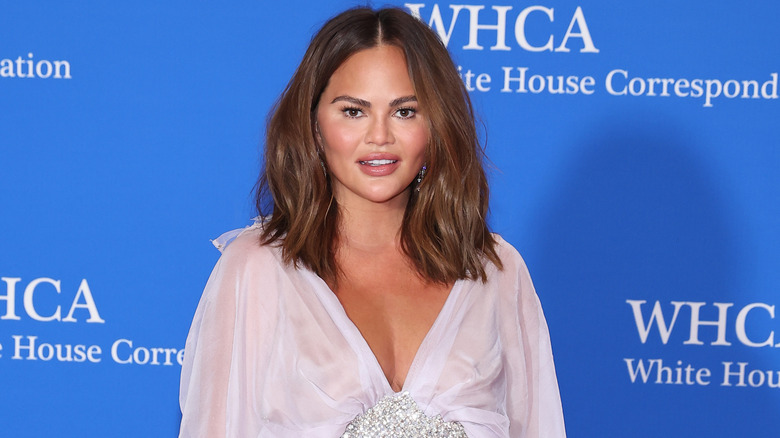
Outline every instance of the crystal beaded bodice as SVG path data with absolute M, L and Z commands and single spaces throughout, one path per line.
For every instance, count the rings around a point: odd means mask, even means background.
M 386 396 L 374 406 L 348 424 L 341 438 L 410 438 L 414 437 L 437 438 L 468 438 L 461 423 L 444 421 L 441 416 L 429 417 L 420 409 L 407 391 L 398 394 Z

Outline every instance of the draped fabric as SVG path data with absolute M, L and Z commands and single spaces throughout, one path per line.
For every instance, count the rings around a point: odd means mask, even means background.
M 260 223 L 242 230 L 227 233 L 214 242 L 223 252 L 209 279 L 190 328 L 181 379 L 180 405 L 183 413 L 180 437 L 339 437 L 348 423 L 394 392 L 371 350 L 326 283 L 311 271 L 283 264 L 279 248 L 260 244 Z M 401 392 L 408 393 L 426 415 L 462 424 L 469 437 L 565 437 L 564 423 L 546 323 L 526 267 L 517 250 L 496 235 L 503 271 L 488 265 L 488 282 L 458 280 L 415 356 Z

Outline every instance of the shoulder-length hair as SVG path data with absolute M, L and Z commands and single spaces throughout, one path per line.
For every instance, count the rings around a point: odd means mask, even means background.
M 263 244 L 279 243 L 285 263 L 302 264 L 327 281 L 336 283 L 342 271 L 337 263 L 339 210 L 334 200 L 326 168 L 318 152 L 315 127 L 317 104 L 335 70 L 352 55 L 360 51 L 382 45 L 394 45 L 403 51 L 417 99 L 428 120 L 430 136 L 426 149 L 427 171 L 421 183 L 413 182 L 400 233 L 402 248 L 423 279 L 434 282 L 447 283 L 463 278 L 486 280 L 486 264 L 489 260 L 501 270 L 502 266 L 495 248 L 496 242 L 485 223 L 488 206 L 488 186 L 482 163 L 484 154 L 478 140 L 470 99 L 446 48 L 435 33 L 423 23 L 400 9 L 390 8 L 375 11 L 367 8 L 357 8 L 341 13 L 327 22 L 313 38 L 298 68 L 274 108 L 267 125 L 265 146 L 264 169 L 257 184 L 256 205 L 259 213 L 267 218 L 262 235 Z

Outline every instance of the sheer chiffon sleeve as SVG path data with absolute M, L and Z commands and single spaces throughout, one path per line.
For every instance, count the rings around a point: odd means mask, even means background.
M 548 328 L 540 303 L 524 261 L 514 248 L 504 242 L 502 258 L 505 274 L 516 273 L 516 275 L 505 275 L 504 281 L 508 282 L 513 281 L 515 285 L 503 285 L 515 293 L 503 294 L 501 326 L 504 340 L 503 351 L 504 366 L 507 371 L 507 412 L 510 418 L 510 436 L 522 438 L 565 438 L 565 429 L 561 403 L 553 359 Z
M 261 352 L 268 341 L 277 312 L 275 294 L 263 290 L 264 278 L 258 278 L 259 269 L 247 269 L 247 265 L 267 266 L 267 261 L 262 260 L 267 251 L 257 251 L 258 241 L 253 238 L 237 240 L 227 248 L 213 270 L 196 311 L 185 346 L 185 356 L 181 376 L 180 403 L 182 414 L 180 437 L 258 436 L 260 428 L 252 389 L 259 370 L 267 358 Z

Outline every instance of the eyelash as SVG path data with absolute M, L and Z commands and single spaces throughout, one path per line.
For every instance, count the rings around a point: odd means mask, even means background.
M 355 107 L 343 107 L 341 110 L 344 114 L 346 117 L 354 119 L 359 118 L 359 115 L 357 116 L 350 115 L 351 112 L 357 112 L 361 114 L 362 116 L 363 111 L 362 109 Z
M 402 111 L 407 111 L 411 113 L 408 117 L 399 117 L 402 119 L 410 119 L 415 117 L 417 111 L 416 108 L 408 107 L 403 107 L 396 110 L 396 114 Z
M 344 115 L 349 118 L 356 119 L 362 115 L 363 111 L 361 108 L 355 107 L 344 107 L 340 109 Z M 399 112 L 406 111 L 411 113 L 408 117 L 399 116 L 400 119 L 410 119 L 415 117 L 417 111 L 416 108 L 408 107 L 403 107 L 397 109 L 393 114 L 398 114 Z M 351 115 L 349 114 L 356 111 L 360 115 Z

